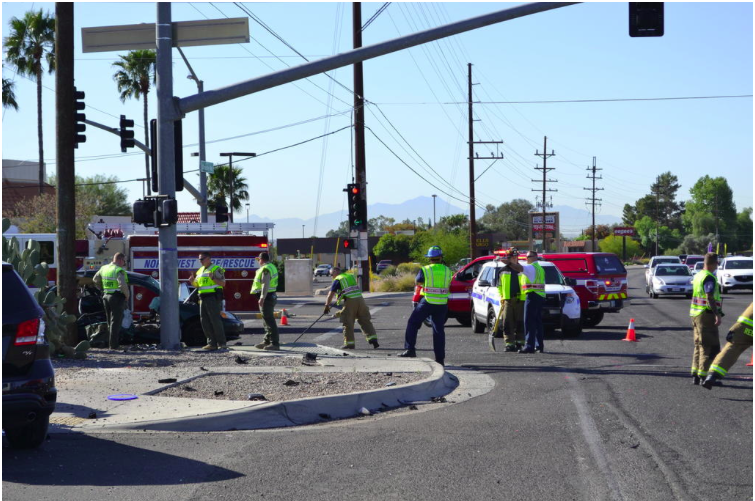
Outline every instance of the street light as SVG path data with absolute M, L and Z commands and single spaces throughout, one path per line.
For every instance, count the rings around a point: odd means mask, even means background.
M 247 221 L 245 222 L 249 223 L 249 212 L 250 204 L 248 203 L 244 204 L 246 205 L 247 213 Z
M 432 196 L 433 200 L 433 227 L 435 227 L 436 223 L 436 200 L 437 194 L 433 194 Z
M 233 222 L 233 175 L 232 164 L 233 156 L 256 157 L 256 153 L 234 152 L 228 153 L 220 153 L 221 157 L 229 157 L 229 172 L 228 176 L 229 194 L 229 222 Z
M 305 238 L 305 225 L 302 225 L 302 238 Z

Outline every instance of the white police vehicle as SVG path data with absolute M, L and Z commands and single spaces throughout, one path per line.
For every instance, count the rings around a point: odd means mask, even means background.
M 543 309 L 543 322 L 545 327 L 553 329 L 560 328 L 564 336 L 577 336 L 582 332 L 580 301 L 575 291 L 567 284 L 567 280 L 553 263 L 543 261 L 539 261 L 545 272 L 545 282 L 546 300 Z M 471 318 L 473 332 L 480 333 L 492 330 L 501 306 L 499 288 L 500 274 L 505 264 L 499 261 L 491 261 L 483 266 L 474 284 L 471 292 L 472 302 L 472 311 Z M 502 333 L 502 320 L 498 327 L 498 333 Z

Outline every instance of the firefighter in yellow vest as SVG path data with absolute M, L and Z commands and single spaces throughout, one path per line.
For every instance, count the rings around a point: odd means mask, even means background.
M 518 264 L 517 258 L 509 257 L 509 266 L 523 276 L 521 286 L 525 296 L 524 314 L 525 346 L 518 351 L 518 353 L 544 352 L 544 330 L 542 318 L 542 310 L 546 299 L 545 288 L 545 272 L 538 262 L 537 252 L 531 250 L 527 252 L 527 265 Z
M 201 267 L 196 273 L 190 276 L 189 283 L 197 287 L 200 303 L 200 318 L 202 327 L 208 344 L 201 349 L 208 351 L 227 348 L 225 334 L 221 316 L 222 300 L 218 290 L 225 286 L 225 282 L 223 270 L 220 266 L 212 264 L 210 252 L 201 252 L 198 257 Z
M 254 346 L 259 349 L 270 350 L 279 350 L 279 333 L 277 324 L 274 315 L 274 308 L 277 302 L 278 270 L 273 264 L 269 262 L 270 258 L 269 253 L 263 251 L 259 256 L 260 267 L 255 275 L 251 290 L 251 294 L 258 295 L 258 301 L 259 307 L 262 313 L 265 335 L 263 341 Z
M 509 257 L 516 259 L 519 255 L 515 248 L 504 254 L 505 264 L 499 277 L 499 295 L 503 302 L 502 306 L 503 310 L 502 315 L 503 334 L 505 345 L 505 352 L 515 352 L 523 348 L 525 339 L 523 326 L 525 295 L 522 286 L 524 282 L 524 275 L 516 272 L 507 263 Z M 500 337 L 497 332 L 495 337 Z
M 720 351 L 720 345 L 718 327 L 723 316 L 720 289 L 718 282 L 714 274 L 718 266 L 717 255 L 711 252 L 704 256 L 704 268 L 696 274 L 693 280 L 693 296 L 691 301 L 690 310 L 693 326 L 694 348 L 691 369 L 694 385 L 699 385 L 701 381 L 708 376 L 708 370 L 712 360 Z
M 425 319 L 429 317 L 431 319 L 433 335 L 433 348 L 436 362 L 444 366 L 445 354 L 445 334 L 444 327 L 448 312 L 448 297 L 450 293 L 450 285 L 453 272 L 441 262 L 443 255 L 440 246 L 431 246 L 426 255 L 431 263 L 419 271 L 415 281 L 423 286 L 422 291 L 422 298 L 417 306 L 410 315 L 405 333 L 405 351 L 397 356 L 402 357 L 417 357 L 415 348 L 418 331 Z
M 127 275 L 124 269 L 125 263 L 125 255 L 119 252 L 114 255 L 111 263 L 100 268 L 95 275 L 93 279 L 96 286 L 103 291 L 103 301 L 106 314 L 109 333 L 109 347 L 114 350 L 119 348 L 119 340 L 121 326 L 123 321 L 124 311 L 129 299 L 129 288 Z
M 342 273 L 339 267 L 333 267 L 329 272 L 334 279 L 325 302 L 324 314 L 329 313 L 331 301 L 338 293 L 337 304 L 343 303 L 343 309 L 339 317 L 343 326 L 344 344 L 340 349 L 355 349 L 354 322 L 358 322 L 366 339 L 375 349 L 379 347 L 376 331 L 371 321 L 371 316 L 355 277 L 348 273 Z
M 747 309 L 738 317 L 737 321 L 730 329 L 726 337 L 727 343 L 721 352 L 711 364 L 708 375 L 701 385 L 709 391 L 717 380 L 726 376 L 729 370 L 745 350 L 753 346 L 753 303 L 751 302 Z

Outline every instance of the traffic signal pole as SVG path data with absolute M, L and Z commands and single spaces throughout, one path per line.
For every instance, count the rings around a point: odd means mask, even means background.
M 366 172 L 364 96 L 363 66 L 361 61 L 354 64 L 354 118 L 355 154 L 355 181 L 361 191 L 359 195 L 363 201 L 362 212 L 364 219 L 364 230 L 360 229 L 358 234 L 359 242 L 356 249 L 366 250 L 365 254 L 369 254 L 367 225 L 366 196 Z M 361 2 L 354 2 L 352 6 L 353 16 L 353 43 L 354 49 L 359 49 L 362 45 Z M 369 260 L 359 260 L 362 278 L 361 283 L 362 291 L 369 291 L 370 277 Z
M 175 172 L 174 119 L 178 118 L 173 113 L 172 44 L 171 3 L 158 1 L 156 30 L 157 56 L 156 71 L 158 106 L 157 130 L 159 186 L 159 194 L 175 199 Z M 177 233 L 175 224 L 159 227 L 159 276 L 161 289 L 160 328 L 161 348 L 166 349 L 180 349 L 180 340 L 181 336 L 179 318 L 177 255 Z

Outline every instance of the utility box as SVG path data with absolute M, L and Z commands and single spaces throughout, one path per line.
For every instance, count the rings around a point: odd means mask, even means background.
M 313 267 L 313 263 L 311 259 L 287 259 L 285 262 L 285 295 L 312 295 Z

